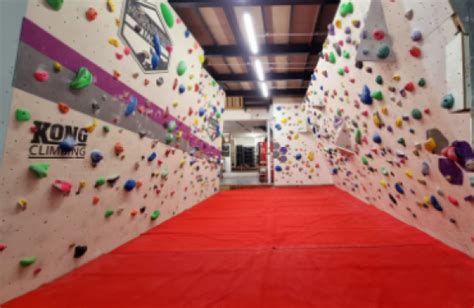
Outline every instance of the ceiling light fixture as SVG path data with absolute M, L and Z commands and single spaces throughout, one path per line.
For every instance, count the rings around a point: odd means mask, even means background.
M 256 59 L 254 63 L 254 67 L 257 75 L 258 80 L 260 81 L 264 81 L 265 78 L 263 69 L 262 62 L 258 59 Z
M 269 95 L 269 92 L 267 84 L 265 82 L 261 82 L 259 83 L 262 94 L 266 99 Z
M 254 26 L 251 15 L 248 13 L 244 13 L 243 15 L 243 19 L 246 32 L 250 49 L 253 54 L 258 54 L 258 46 L 255 29 Z

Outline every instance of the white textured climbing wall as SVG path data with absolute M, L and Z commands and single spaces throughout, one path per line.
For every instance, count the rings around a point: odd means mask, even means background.
M 323 57 L 316 68 L 306 100 L 308 104 L 308 118 L 317 142 L 322 142 L 336 185 L 401 220 L 422 230 L 464 253 L 474 256 L 474 173 L 474 156 L 470 143 L 470 115 L 452 112 L 462 108 L 464 92 L 463 84 L 461 35 L 452 19 L 454 13 L 448 0 L 426 1 L 416 0 L 376 1 L 385 16 L 371 16 L 373 0 L 342 1 L 339 13 L 329 28 L 330 33 L 323 50 Z M 365 60 L 371 61 L 356 62 L 358 53 Z
M 13 95 L 4 155 L 0 172 L 0 303 L 33 289 L 111 250 L 214 194 L 219 189 L 218 162 L 220 155 L 221 116 L 226 95 L 202 67 L 203 51 L 167 2 L 156 0 L 139 1 L 129 0 L 93 0 L 67 1 L 51 0 L 31 0 L 23 24 L 13 85 Z
M 326 162 L 324 158 L 321 144 L 316 144 L 306 121 L 306 105 L 298 99 L 287 99 L 282 98 L 274 100 L 273 109 L 273 127 L 274 159 L 273 163 L 275 175 L 274 176 L 274 185 L 279 186 L 308 185 L 321 185 L 332 184 L 332 178 L 328 170 Z

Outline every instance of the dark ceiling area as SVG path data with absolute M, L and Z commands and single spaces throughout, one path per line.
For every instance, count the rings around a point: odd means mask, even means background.
M 254 102 L 262 98 L 258 85 L 258 78 L 253 64 L 256 59 L 261 61 L 270 96 L 304 96 L 327 34 L 327 25 L 333 21 L 340 0 L 194 0 L 169 0 L 171 4 L 205 51 L 206 57 L 205 67 L 226 91 L 228 96 L 239 96 Z M 259 48 L 258 54 L 253 54 L 250 50 L 242 16 L 245 12 L 251 15 Z

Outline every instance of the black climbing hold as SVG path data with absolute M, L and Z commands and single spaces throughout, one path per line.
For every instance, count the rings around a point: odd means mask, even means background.
M 83 256 L 86 252 L 88 248 L 87 246 L 81 246 L 79 245 L 75 247 L 74 254 L 74 258 L 79 258 Z

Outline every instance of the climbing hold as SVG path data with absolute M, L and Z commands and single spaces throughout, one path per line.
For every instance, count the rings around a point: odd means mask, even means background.
M 124 113 L 125 116 L 129 116 L 133 113 L 134 113 L 137 107 L 138 103 L 138 101 L 136 97 L 135 96 L 131 96 Z
M 72 184 L 72 183 L 62 180 L 55 180 L 52 185 L 53 185 L 54 188 L 62 192 L 67 194 L 70 193 L 71 190 L 73 185 Z
M 410 53 L 413 57 L 418 58 L 420 58 L 422 55 L 421 49 L 417 47 L 414 47 L 410 49 Z
M 119 142 L 117 142 L 114 146 L 114 151 L 117 156 L 124 152 L 124 148 L 122 144 Z
M 98 13 L 94 8 L 90 7 L 90 9 L 89 7 L 85 14 L 87 19 L 87 20 L 91 22 L 95 20 L 98 15 Z
M 328 61 L 333 64 L 337 63 L 336 62 L 336 57 L 334 53 L 332 51 L 329 55 Z
M 453 185 L 457 185 L 461 186 L 463 183 L 464 176 L 462 170 L 458 167 L 457 163 L 449 159 L 441 158 L 438 161 L 438 166 L 439 170 L 446 180 Z
M 28 204 L 27 200 L 22 198 L 23 199 L 19 199 L 17 203 L 18 206 L 23 210 L 25 210 Z
M 30 257 L 24 258 L 19 261 L 21 262 L 19 262 L 22 267 L 27 267 L 35 263 L 37 259 L 37 257 L 36 256 L 32 256 Z
M 385 37 L 385 32 L 381 30 L 376 30 L 372 33 L 372 38 L 373 36 L 374 40 L 378 41 L 382 41 Z
M 421 87 L 425 87 L 426 85 L 426 80 L 423 78 L 421 78 L 418 82 L 418 86 Z
M 414 15 L 414 11 L 412 9 L 408 10 L 405 14 L 405 18 L 409 20 L 413 20 L 412 19 Z
M 92 167 L 93 166 L 95 167 L 104 157 L 102 153 L 98 150 L 93 150 L 90 155 Z
M 377 127 L 382 128 L 384 124 L 378 112 L 375 112 L 372 116 L 373 123 L 377 126 Z
M 126 181 L 124 185 L 124 189 L 129 192 L 133 190 L 136 187 L 137 183 L 135 180 L 131 179 L 130 179 Z
M 182 76 L 186 71 L 187 69 L 187 65 L 185 61 L 180 61 L 178 64 L 177 68 L 177 72 L 178 76 Z
M 348 3 L 343 3 L 340 8 L 340 14 L 342 17 L 346 17 L 347 15 L 352 14 L 354 10 L 353 3 L 351 2 L 346 2 Z
M 174 17 L 172 12 L 168 5 L 164 3 L 161 3 L 160 6 L 161 13 L 167 25 L 170 29 L 173 28 L 174 24 Z
M 65 114 L 69 112 L 70 111 L 70 107 L 64 103 L 63 102 L 59 102 L 58 104 L 58 108 L 61 113 Z
M 362 103 L 366 104 L 367 105 L 371 105 L 373 101 L 372 98 L 370 90 L 368 86 L 366 85 L 364 85 L 362 92 L 359 96 Z
M 429 138 L 425 143 L 424 145 L 426 150 L 429 152 L 435 152 L 433 151 L 437 148 L 437 144 L 434 138 Z
M 361 145 L 362 143 L 362 133 L 360 129 L 356 129 L 355 136 L 355 140 L 356 144 Z
M 391 50 L 389 46 L 385 44 L 384 44 L 378 49 L 377 53 L 377 57 L 380 59 L 384 59 L 388 58 L 391 52 Z
M 98 196 L 93 196 L 92 203 L 93 205 L 97 205 L 100 201 L 100 197 Z
M 48 174 L 49 167 L 50 165 L 46 163 L 34 163 L 29 166 L 29 170 L 34 173 L 35 173 L 38 178 L 43 178 L 47 176 Z
M 107 209 L 104 214 L 104 217 L 107 218 L 108 218 L 114 214 L 114 211 L 111 209 Z
M 406 176 L 410 178 L 413 178 L 413 172 L 410 170 L 406 170 L 405 173 Z
M 421 120 L 423 115 L 422 116 L 422 112 L 418 109 L 416 108 L 412 110 L 411 114 L 414 119 Z
M 112 1 L 114 0 L 107 0 L 107 7 L 108 11 L 112 13 L 115 12 L 116 6 L 114 2 Z
M 430 198 L 430 202 L 433 207 L 437 210 L 439 211 L 443 211 L 443 209 L 441 205 L 437 199 L 433 194 Z
M 46 71 L 41 70 L 37 70 L 36 72 L 35 70 L 34 76 L 37 81 L 42 82 L 49 80 L 49 73 Z
M 368 165 L 369 163 L 367 156 L 366 157 L 365 155 L 361 157 L 361 160 L 364 165 Z
M 459 206 L 459 203 L 457 199 L 451 196 L 448 196 L 448 201 L 455 206 Z
M 158 69 L 159 64 L 160 60 L 160 59 L 157 53 L 156 52 L 152 52 L 151 60 L 151 64 L 153 69 Z
M 148 157 L 148 162 L 151 162 L 156 159 L 157 155 L 156 152 L 152 152 Z
M 411 38 L 413 41 L 418 42 L 422 40 L 423 38 L 422 33 L 419 31 L 414 31 L 411 36 Z
M 382 143 L 382 139 L 380 135 L 377 133 L 376 132 L 373 136 L 373 138 L 372 138 L 374 143 L 380 144 Z
M 421 171 L 423 176 L 428 176 L 430 173 L 430 167 L 428 162 L 424 161 L 423 163 L 422 161 L 422 169 Z
M 372 98 L 377 100 L 379 101 L 383 100 L 383 95 L 381 91 L 374 91 L 372 94 Z
M 166 140 L 165 138 L 166 144 L 168 144 L 172 143 L 175 139 L 174 135 L 171 133 L 167 133 L 166 136 Z
M 399 182 L 395 184 L 395 189 L 396 189 L 398 193 L 403 194 L 404 194 L 403 184 Z
M 59 143 L 59 149 L 64 153 L 68 153 L 74 150 L 75 144 L 76 143 L 74 138 L 71 136 L 69 136 L 67 137 Z
M 377 84 L 382 85 L 383 85 L 383 81 L 384 83 L 382 76 L 378 75 L 376 78 L 376 80 L 375 80 Z
M 18 108 L 17 108 L 15 112 L 15 116 L 17 121 L 21 122 L 25 122 L 30 120 L 32 116 L 30 112 L 24 109 Z
M 77 73 L 75 77 L 70 84 L 70 87 L 74 89 L 81 89 L 87 87 L 92 83 L 93 79 L 92 73 L 86 68 L 85 67 L 81 67 Z
M 0 252 L 5 250 L 7 247 L 7 245 L 2 243 L 0 243 Z
M 454 106 L 455 100 L 453 95 L 451 94 L 447 94 L 443 99 L 441 106 L 445 109 L 452 109 Z
M 58 11 L 62 8 L 64 1 L 65 0 L 47 0 L 48 5 L 53 9 L 53 10 Z
M 150 216 L 151 220 L 153 221 L 157 219 L 160 215 L 160 212 L 157 210 L 156 210 L 152 212 Z
M 83 246 L 79 245 L 75 247 L 74 252 L 74 258 L 79 258 L 83 256 L 86 252 L 88 248 L 87 246 Z

